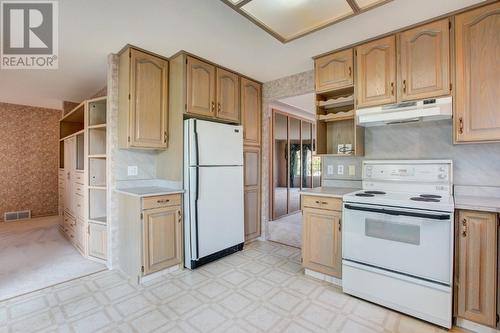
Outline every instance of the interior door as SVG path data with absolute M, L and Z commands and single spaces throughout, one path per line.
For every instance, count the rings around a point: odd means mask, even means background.
M 288 142 L 288 116 L 274 112 L 273 121 L 273 172 L 272 183 L 273 197 L 273 219 L 277 219 L 282 216 L 288 214 L 288 172 L 289 165 L 288 160 L 289 149 Z
M 199 259 L 227 248 L 244 242 L 244 206 L 243 187 L 244 183 L 242 166 L 234 167 L 207 167 L 189 168 L 193 178 L 198 185 L 197 188 L 195 218 L 195 227 L 197 230 L 198 246 L 197 253 Z
M 396 102 L 396 93 L 395 89 L 396 75 L 396 53 L 395 36 L 390 36 L 361 45 L 356 48 L 357 56 L 357 79 L 356 83 L 357 89 L 357 107 L 364 107 L 394 103 Z
M 191 57 L 187 57 L 187 113 L 209 117 L 215 117 L 215 98 L 216 88 L 215 67 L 202 61 Z
M 168 61 L 137 50 L 131 49 L 131 64 L 130 131 L 131 135 L 130 142 L 130 146 L 136 147 L 155 148 L 167 148 L 168 94 Z
M 240 92 L 239 77 L 237 74 L 218 68 L 216 70 L 217 83 L 216 87 L 217 95 L 217 102 L 216 117 L 220 119 L 236 123 L 240 123 Z
M 450 34 L 449 29 L 449 19 L 444 19 L 439 21 L 434 22 L 400 33 L 398 36 L 400 44 L 399 51 L 401 67 L 399 71 L 399 90 L 403 101 L 416 99 L 420 99 L 445 95 L 450 94 L 450 72 L 449 59 L 450 55 L 449 38 Z
M 180 263 L 182 250 L 181 243 L 182 234 L 181 213 L 180 207 L 174 205 L 173 207 L 145 210 L 143 214 L 143 251 L 144 273 L 147 274 L 167 268 Z

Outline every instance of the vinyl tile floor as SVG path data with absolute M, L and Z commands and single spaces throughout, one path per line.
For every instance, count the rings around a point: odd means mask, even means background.
M 104 271 L 0 303 L 0 332 L 223 332 L 339 332 L 366 333 L 370 332 L 435 333 L 446 331 L 424 322 L 344 294 L 335 286 L 304 276 L 300 261 L 300 250 L 271 242 L 256 241 L 246 246 L 243 251 L 204 266 L 194 271 L 180 270 L 139 285 L 129 280 L 119 271 Z M 456 328 L 453 332 L 462 332 Z

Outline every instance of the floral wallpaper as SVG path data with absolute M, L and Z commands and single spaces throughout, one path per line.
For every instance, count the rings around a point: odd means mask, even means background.
M 58 177 L 59 141 L 59 120 L 61 116 L 61 110 L 50 109 L 4 103 L 0 103 L 0 221 L 3 221 L 4 212 L 32 209 L 32 216 L 39 216 L 56 215 L 58 211 Z

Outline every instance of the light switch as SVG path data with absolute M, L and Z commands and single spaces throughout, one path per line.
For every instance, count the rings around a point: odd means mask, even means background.
M 137 176 L 138 174 L 138 167 L 136 166 L 128 166 L 128 168 L 127 172 L 128 176 Z
M 356 171 L 355 165 L 349 165 L 348 172 L 349 176 L 355 176 L 355 169 Z
M 327 174 L 329 175 L 333 175 L 334 173 L 334 169 L 333 165 L 328 165 L 327 168 Z
M 343 175 L 344 173 L 344 166 L 342 165 L 338 165 L 337 172 L 339 175 Z

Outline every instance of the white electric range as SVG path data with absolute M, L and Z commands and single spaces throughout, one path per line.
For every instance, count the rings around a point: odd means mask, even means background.
M 344 292 L 394 309 L 442 326 L 450 328 L 452 317 L 453 236 L 453 223 L 454 203 L 452 194 L 452 161 L 444 160 L 412 160 L 410 161 L 364 161 L 363 166 L 362 190 L 344 196 L 342 243 L 343 270 L 342 283 Z

